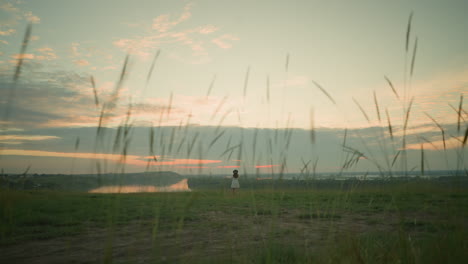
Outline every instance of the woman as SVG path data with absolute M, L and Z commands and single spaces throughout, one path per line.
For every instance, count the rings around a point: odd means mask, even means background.
M 236 189 L 239 189 L 240 187 L 238 179 L 239 175 L 238 174 L 238 170 L 234 170 L 233 172 L 233 176 L 232 180 L 231 187 L 233 194 L 235 193 Z

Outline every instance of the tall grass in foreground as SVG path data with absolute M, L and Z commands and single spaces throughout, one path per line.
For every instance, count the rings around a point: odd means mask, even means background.
M 294 131 L 290 118 L 276 122 L 286 124 L 285 129 L 277 129 L 268 138 L 260 138 L 256 129 L 251 139 L 245 136 L 242 127 L 239 138 L 230 137 L 218 158 L 229 160 L 235 158 L 238 164 L 258 164 L 265 161 L 281 166 L 271 168 L 270 177 L 278 177 L 259 189 L 247 189 L 234 197 L 226 187 L 189 193 L 123 194 L 99 195 L 50 192 L 20 192 L 1 190 L 1 227 L 2 243 L 11 244 L 18 242 L 64 236 L 74 242 L 72 235 L 85 235 L 85 244 L 90 243 L 99 249 L 92 261 L 106 263 L 134 262 L 142 254 L 145 262 L 183 262 L 218 263 L 222 262 L 257 263 L 435 263 L 467 261 L 466 221 L 468 216 L 463 205 L 467 203 L 466 185 L 445 187 L 435 186 L 438 182 L 404 179 L 394 185 L 384 184 L 386 179 L 396 176 L 394 165 L 400 163 L 400 169 L 405 175 L 409 172 L 406 139 L 414 99 L 410 98 L 411 80 L 414 73 L 418 41 L 416 37 L 411 54 L 412 12 L 406 28 L 403 92 L 399 91 L 388 77 L 384 77 L 393 93 L 403 106 L 402 142 L 396 142 L 395 126 L 385 106 L 386 120 L 378 133 L 380 153 L 373 153 L 359 134 L 363 149 L 350 145 L 347 139 L 349 130 L 344 130 L 339 176 L 365 160 L 373 164 L 382 176 L 382 184 L 370 185 L 365 181 L 335 181 L 329 186 L 315 177 L 320 167 L 319 157 L 307 157 L 301 161 L 304 188 L 288 189 L 284 175 L 292 170 L 287 162 Z M 227 136 L 223 123 L 227 116 L 237 113 L 241 126 L 240 109 L 229 109 L 222 111 L 229 98 L 225 97 L 215 106 L 210 119 L 218 125 L 213 135 L 191 133 L 190 116 L 171 129 L 168 135 L 162 132 L 163 123 L 172 117 L 172 94 L 166 108 L 154 119 L 159 121 L 148 129 L 148 153 L 146 171 L 150 172 L 167 157 L 183 155 L 188 159 L 203 160 L 214 146 Z M 122 185 L 126 160 L 130 152 L 134 126 L 131 103 L 114 134 L 109 133 L 109 121 L 117 110 L 122 86 L 128 76 L 128 65 L 131 58 L 126 56 L 116 87 L 109 99 L 99 98 L 94 78 L 89 77 L 99 118 L 95 140 L 95 154 L 112 153 L 119 156 L 118 166 L 114 167 L 103 161 L 95 162 L 97 175 L 113 173 L 115 185 Z M 463 156 L 468 134 L 468 127 L 461 141 L 457 162 L 457 176 L 466 169 Z M 421 139 L 419 167 L 423 176 L 427 165 L 424 155 L 425 140 Z M 248 65 L 243 82 L 239 86 L 246 98 L 251 71 Z M 316 81 L 312 82 L 333 105 L 338 105 L 332 95 Z M 463 116 L 462 95 L 457 111 L 457 130 L 461 133 Z M 147 87 L 161 51 L 157 50 L 145 80 Z M 311 113 L 310 144 L 313 148 L 316 141 L 313 109 Z M 374 91 L 373 98 L 378 121 L 383 122 L 378 96 Z M 352 98 L 364 118 L 370 123 L 372 118 L 357 100 Z M 445 151 L 445 130 L 435 119 L 427 115 L 441 131 Z M 270 105 L 270 76 L 266 78 L 266 99 Z M 205 96 L 212 94 L 216 78 L 214 74 Z M 288 53 L 285 64 L 286 77 L 292 61 Z M 251 176 L 243 166 L 243 177 L 258 177 L 259 172 Z M 14 80 L 18 81 L 21 64 L 19 60 Z M 259 149 L 260 141 L 266 142 L 267 149 Z M 79 137 L 75 144 L 75 152 L 79 146 Z M 30 37 L 29 27 L 25 35 Z M 203 163 L 195 164 L 201 169 Z M 131 243 L 121 243 L 130 239 Z

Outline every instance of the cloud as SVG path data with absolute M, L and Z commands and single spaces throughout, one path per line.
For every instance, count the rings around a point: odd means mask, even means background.
M 58 57 L 53 49 L 49 47 L 42 47 L 44 48 L 39 48 L 35 50 L 38 51 L 40 55 L 38 55 L 37 54 L 36 59 L 41 60 L 54 60 L 58 58 Z
M 429 142 L 423 141 L 420 143 L 407 144 L 406 149 L 409 150 L 419 150 L 421 149 L 421 145 L 423 145 L 424 150 L 443 150 L 444 148 L 444 144 L 446 149 L 455 149 L 460 148 L 462 147 L 463 137 L 459 136 L 461 137 L 452 137 L 445 140 L 445 142 L 442 140 L 429 140 Z
M 186 165 L 199 165 L 197 166 L 177 166 L 186 168 L 191 167 L 198 168 L 203 164 L 221 163 L 220 160 L 187 159 L 173 159 L 165 161 L 159 161 L 155 162 L 152 157 L 148 159 L 143 156 L 135 155 L 127 155 L 99 153 L 73 152 L 62 152 L 38 150 L 12 149 L 6 148 L 1 151 L 0 155 L 7 156 L 25 156 L 48 157 L 73 158 L 95 160 L 107 160 L 122 164 L 133 165 L 144 167 L 148 166 L 148 160 L 152 166 L 163 166 Z
M 310 131 L 302 129 L 252 129 L 236 127 L 224 127 L 225 133 L 212 145 L 213 140 L 219 132 L 215 126 L 190 126 L 154 127 L 154 153 L 157 163 L 149 153 L 149 139 L 150 131 L 148 127 L 132 127 L 129 132 L 130 141 L 125 162 L 129 171 L 143 171 L 150 161 L 150 167 L 183 172 L 187 169 L 199 169 L 203 172 L 225 173 L 235 168 L 245 169 L 248 174 L 256 173 L 258 169 L 262 172 L 272 168 L 278 168 L 278 164 L 285 164 L 286 172 L 300 172 L 308 162 L 310 171 L 315 160 L 320 160 L 317 164 L 317 172 L 330 171 L 338 171 L 350 159 L 358 158 L 342 149 L 344 131 L 340 129 L 316 129 L 316 143 L 310 143 Z M 105 136 L 101 143 L 103 148 L 110 151 L 95 155 L 96 127 L 80 128 L 47 128 L 43 127 L 24 131 L 8 132 L 26 138 L 40 136 L 55 136 L 57 139 L 49 139 L 24 141 L 13 148 L 2 146 L 8 151 L 1 154 L 7 157 L 0 159 L 1 166 L 10 171 L 16 163 L 10 162 L 16 156 L 45 157 L 42 159 L 30 159 L 32 167 L 40 167 L 40 162 L 57 157 L 85 160 L 105 160 L 118 164 L 123 164 L 122 156 L 115 153 L 121 153 L 123 145 L 112 152 L 117 133 L 117 128 L 103 128 Z M 367 128 L 363 129 L 349 129 L 346 145 L 363 153 L 369 159 L 360 159 L 358 163 L 346 171 L 390 171 L 386 163 L 391 161 L 401 147 L 401 137 L 395 137 L 393 141 L 381 137 L 381 128 Z M 424 143 L 425 156 L 432 169 L 445 169 L 455 168 L 462 138 L 446 137 L 447 151 L 443 151 L 440 133 L 423 132 L 419 135 L 407 138 L 407 160 L 410 168 L 420 164 L 420 145 Z M 242 144 L 242 149 L 235 148 L 231 156 L 225 151 L 236 144 Z M 447 135 L 456 133 L 456 125 L 446 127 Z M 72 151 L 79 136 L 81 142 L 76 155 Z M 241 158 L 241 166 L 236 166 L 231 158 Z M 188 148 L 193 141 L 194 150 L 189 155 Z M 79 170 L 84 173 L 89 172 L 89 167 L 85 166 Z M 253 155 L 253 142 L 255 142 L 255 159 Z M 285 136 L 291 134 L 290 143 Z M 203 158 L 199 158 L 199 149 L 203 154 Z M 442 156 L 447 156 L 448 164 Z M 431 142 L 427 143 L 422 137 Z
M 24 15 L 25 19 L 29 22 L 34 23 L 32 24 L 36 24 L 40 23 L 40 19 L 41 20 L 38 16 L 33 15 L 33 13 L 29 11 L 30 12 L 25 12 Z
M 15 54 L 10 57 L 17 60 L 22 59 L 34 59 L 35 57 L 35 55 L 33 54 L 29 54 L 23 53 L 25 54 Z
M 74 63 L 75 65 L 82 66 L 88 66 L 90 64 L 89 61 L 88 61 L 84 59 L 78 59 L 80 60 L 75 60 Z
M 78 49 L 79 49 L 80 44 L 75 42 L 74 42 L 72 43 L 71 44 L 71 45 L 70 49 L 72 57 L 79 57 L 80 55 L 80 53 Z
M 277 81 L 270 86 L 273 88 L 293 87 L 302 87 L 307 85 L 310 84 L 310 80 L 308 76 L 300 75 L 291 75 L 293 76 L 288 76 L 286 80 Z
M 209 43 L 207 36 L 218 31 L 220 27 L 211 24 L 186 28 L 182 28 L 183 24 L 189 20 L 192 16 L 192 4 L 187 4 L 184 8 L 182 12 L 178 17 L 174 18 L 169 14 L 164 14 L 153 19 L 150 33 L 142 36 L 137 36 L 130 38 L 124 38 L 116 40 L 113 44 L 117 47 L 125 51 L 136 55 L 145 60 L 151 58 L 156 49 L 163 49 L 169 46 L 171 51 L 169 57 L 188 63 L 195 64 L 205 63 L 209 61 L 207 43 Z M 231 35 L 226 35 L 220 39 L 229 40 L 238 39 Z
M 29 61 L 25 65 L 22 77 L 16 85 L 15 95 L 10 106 L 10 118 L 16 127 L 22 128 L 27 127 L 36 127 L 45 125 L 50 122 L 60 120 L 72 122 L 82 115 L 87 116 L 94 117 L 97 123 L 98 115 L 96 110 L 89 106 L 94 106 L 91 88 L 85 89 L 81 89 L 85 85 L 89 85 L 89 77 L 62 71 L 56 72 L 44 72 L 40 63 L 28 63 L 34 61 Z M 5 76 L 0 78 L 0 98 L 9 98 L 9 89 L 12 85 L 9 77 Z M 5 109 L 6 105 L 6 101 L 0 101 L 0 109 Z
M 15 141 L 19 140 L 28 141 L 49 140 L 52 139 L 58 139 L 60 138 L 56 136 L 52 136 L 34 135 L 0 135 L 0 141 Z
M 271 164 L 269 165 L 256 165 L 255 168 L 270 168 L 280 166 L 275 164 Z
M 140 156 L 132 155 L 127 155 L 124 160 L 122 155 L 115 154 L 93 153 L 84 153 L 62 152 L 46 151 L 34 150 L 12 149 L 3 149 L 0 155 L 9 156 L 26 156 L 49 157 L 71 158 L 88 159 L 108 160 L 120 163 L 124 162 L 128 164 L 144 166 L 146 165 L 146 162 L 142 161 Z
M 169 166 L 176 165 L 196 165 L 207 164 L 220 163 L 223 161 L 219 160 L 213 160 L 195 159 L 170 159 L 172 160 L 162 161 L 152 162 L 153 165 L 171 165 Z
M 16 6 L 11 2 L 2 2 L 0 5 L 0 15 L 2 19 L 0 21 L 0 27 L 7 27 L 9 28 L 17 26 L 19 21 L 24 20 L 31 23 L 36 24 L 40 22 L 40 18 L 32 13 L 31 11 L 24 11 Z M 6 34 L 0 34 L 1 35 L 9 35 L 17 31 L 13 29 L 10 29 L 6 31 L 0 31 Z M 22 4 L 18 0 L 15 4 Z
M 8 36 L 16 32 L 16 30 L 14 29 L 9 29 L 5 31 L 0 31 L 0 36 Z
M 206 169 L 210 167 L 205 166 L 177 166 L 177 168 L 186 169 Z
M 225 34 L 217 38 L 212 39 L 212 43 L 223 49 L 228 49 L 232 48 L 232 44 L 227 41 L 236 41 L 240 39 L 230 34 Z
M 186 5 L 185 6 L 182 13 L 179 17 L 178 19 L 172 20 L 171 21 L 171 16 L 168 14 L 161 15 L 157 17 L 153 20 L 152 28 L 160 32 L 166 32 L 168 31 L 179 24 L 187 20 L 192 16 L 191 9 L 193 6 L 192 2 Z
M 198 32 L 201 34 L 210 34 L 215 32 L 219 30 L 219 28 L 213 25 L 205 25 L 207 26 L 203 26 L 198 28 Z
M 10 2 L 2 2 L 4 3 L 0 3 L 0 9 L 4 10 L 8 12 L 16 12 L 20 10 L 17 7 L 13 6 L 14 5 Z

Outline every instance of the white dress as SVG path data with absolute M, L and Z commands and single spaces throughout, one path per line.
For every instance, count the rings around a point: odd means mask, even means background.
M 232 179 L 231 188 L 240 188 L 239 182 L 238 179 L 233 177 Z

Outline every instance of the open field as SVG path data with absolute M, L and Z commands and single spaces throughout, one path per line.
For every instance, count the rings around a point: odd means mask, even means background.
M 414 180 L 410 182 L 386 185 L 340 187 L 338 180 L 334 187 L 294 189 L 263 188 L 255 189 L 243 189 L 234 196 L 227 188 L 177 193 L 116 194 L 92 194 L 75 192 L 2 190 L 0 194 L 1 212 L 1 249 L 0 262 L 5 263 L 245 263 L 465 263 L 468 259 L 468 190 L 462 185 L 444 186 L 437 182 Z

